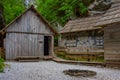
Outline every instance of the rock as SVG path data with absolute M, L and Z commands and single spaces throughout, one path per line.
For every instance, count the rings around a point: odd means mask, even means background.
M 87 8 L 89 9 L 89 13 L 91 16 L 105 13 L 110 7 L 113 1 L 111 0 L 96 0 Z
M 65 70 L 62 72 L 66 75 L 68 75 L 76 77 L 92 77 L 96 75 L 97 73 L 93 71 L 85 70 L 73 69 L 68 69 L 70 70 Z

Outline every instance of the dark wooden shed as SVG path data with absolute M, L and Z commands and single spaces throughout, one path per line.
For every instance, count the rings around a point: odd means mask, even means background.
M 62 36 L 60 43 L 61 45 L 59 46 L 67 48 L 67 53 L 72 54 L 85 54 L 92 53 L 90 54 L 95 53 L 101 53 L 99 52 L 103 53 L 104 52 L 103 47 L 104 42 L 103 39 L 103 33 L 104 35 L 102 28 L 100 27 L 94 27 L 94 26 L 99 19 L 100 19 L 101 15 L 99 16 L 94 16 L 85 18 L 81 18 L 73 20 L 68 21 L 68 22 L 63 28 L 60 32 L 60 33 Z
M 6 59 L 9 60 L 13 60 L 19 57 L 19 56 L 22 57 L 36 57 L 34 56 L 38 57 L 43 58 L 47 56 L 50 57 L 48 56 L 53 56 L 54 40 L 54 35 L 58 34 L 57 33 L 51 26 L 38 12 L 34 7 L 35 6 L 32 6 L 24 12 L 18 17 L 14 20 L 0 32 L 5 32 L 6 34 L 6 36 L 4 40 L 4 44 Z
M 103 27 L 104 27 L 104 44 L 105 56 L 104 54 L 105 58 L 105 61 L 108 66 L 119 66 L 120 68 L 120 2 L 119 0 L 115 0 L 112 6 L 111 7 L 102 17 L 97 23 L 96 26 Z

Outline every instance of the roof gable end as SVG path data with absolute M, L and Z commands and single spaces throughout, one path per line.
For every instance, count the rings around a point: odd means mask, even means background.
M 56 30 L 54 30 L 50 24 L 49 24 L 47 20 L 43 18 L 41 14 L 39 14 L 39 12 L 35 9 L 33 5 L 31 7 L 26 10 L 20 15 L 16 18 L 4 28 L 0 31 L 0 33 L 5 33 L 8 27 L 10 27 L 14 22 L 19 21 L 19 19 L 29 11 L 33 11 L 31 12 L 35 13 L 35 14 L 39 19 L 40 17 L 40 21 L 41 19 L 44 24 L 45 22 L 45 25 L 55 34 L 53 35 L 57 35 L 58 34 Z

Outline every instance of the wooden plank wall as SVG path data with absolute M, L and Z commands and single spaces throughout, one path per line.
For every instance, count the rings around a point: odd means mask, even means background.
M 6 59 L 16 59 L 17 56 L 36 56 L 43 57 L 44 55 L 43 51 L 44 49 L 43 50 L 44 46 L 43 47 L 44 43 L 44 39 L 43 41 L 44 37 L 43 35 L 28 34 L 24 34 L 12 33 L 7 33 L 7 38 L 6 36 L 5 42 L 6 46 L 5 44 L 6 54 Z
M 44 45 L 44 36 L 51 36 L 52 41 L 51 39 L 50 49 L 51 47 L 50 51 L 50 55 L 52 55 L 53 51 L 53 43 L 54 39 L 53 37 L 53 33 L 49 27 L 32 11 L 31 10 L 27 12 L 20 18 L 9 26 L 7 29 L 6 37 L 4 41 L 4 45 L 6 52 L 5 50 L 6 54 L 6 59 L 10 60 L 15 59 L 16 59 L 17 56 L 38 56 L 42 58 L 44 55 L 43 51 Z
M 116 63 L 117 61 L 117 65 L 118 63 L 120 67 L 120 23 L 117 23 L 115 24 L 110 25 L 106 27 L 105 28 L 104 32 L 105 30 L 104 34 L 105 32 L 104 38 L 105 36 L 104 40 L 105 38 L 104 42 L 105 40 L 104 50 L 105 48 L 105 58 L 106 62 L 112 63 Z
M 30 11 L 29 11 L 20 18 L 12 24 L 10 26 L 7 30 L 7 32 L 12 32 L 10 31 L 18 32 L 22 32 L 37 33 L 52 34 L 54 33 L 49 29 L 49 27 L 45 25 L 45 24 L 34 12 Z

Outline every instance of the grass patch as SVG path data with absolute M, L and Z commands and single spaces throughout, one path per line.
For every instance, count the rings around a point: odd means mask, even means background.
M 4 59 L 0 57 L 0 73 L 3 72 L 4 72 L 5 63 L 4 65 Z
M 102 56 L 98 57 L 100 56 L 96 57 L 97 58 L 90 61 L 94 62 L 104 62 L 104 56 Z
M 104 55 L 102 56 L 95 56 L 89 55 L 89 58 L 88 55 L 81 55 L 83 56 L 79 55 L 72 55 L 66 54 L 63 52 L 57 52 L 55 53 L 57 57 L 67 60 L 81 61 L 85 61 L 96 62 L 104 62 Z

